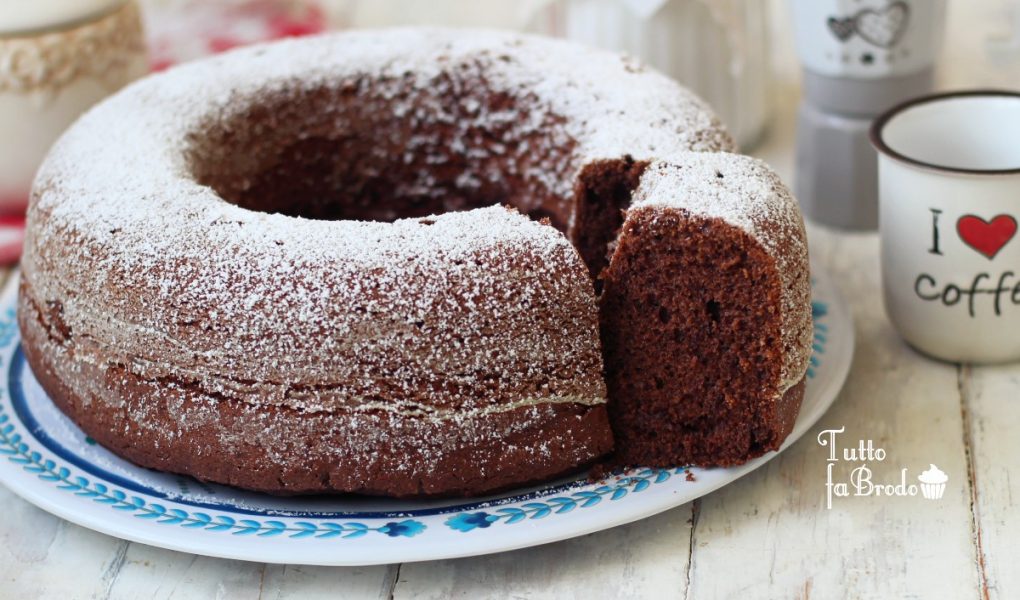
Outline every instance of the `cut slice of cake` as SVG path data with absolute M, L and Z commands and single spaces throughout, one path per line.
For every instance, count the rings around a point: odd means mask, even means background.
M 669 161 L 651 161 L 641 176 L 607 268 L 602 272 L 601 331 L 618 464 L 651 466 L 702 465 L 733 465 L 778 448 L 791 430 L 803 396 L 811 333 L 809 270 L 804 225 L 795 201 L 776 174 L 757 159 L 723 153 L 683 155 Z

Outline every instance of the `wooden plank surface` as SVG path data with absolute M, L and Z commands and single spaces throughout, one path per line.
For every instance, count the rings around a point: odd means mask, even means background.
M 409 564 L 402 565 L 393 598 L 405 600 L 427 600 L 491 598 L 500 599 L 563 599 L 684 597 L 688 586 L 688 561 L 691 537 L 693 502 L 633 524 L 540 547 L 474 558 Z
M 359 568 L 333 568 L 267 564 L 202 557 L 131 543 L 111 588 L 108 598 L 128 600 L 143 598 L 161 599 L 186 598 L 248 599 L 252 598 L 351 599 L 389 599 L 397 571 L 397 565 Z
M 0 592 L 2 598 L 104 598 L 119 567 L 129 543 L 73 525 L 46 513 L 20 499 L 4 486 L 0 485 Z
M 973 526 L 983 598 L 1016 598 L 1020 593 L 1020 518 L 1020 474 L 1016 469 L 1020 454 L 1020 368 L 1011 366 L 965 367 L 961 374 L 961 391 L 964 397 L 965 438 L 969 443 L 969 477 L 971 481 L 974 518 Z

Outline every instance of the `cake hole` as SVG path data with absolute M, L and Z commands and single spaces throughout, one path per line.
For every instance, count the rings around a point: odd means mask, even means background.
M 212 113 L 187 134 L 186 156 L 192 177 L 230 203 L 254 211 L 323 220 L 391 221 L 473 209 L 498 204 L 512 206 L 537 219 L 548 218 L 553 226 L 565 230 L 573 204 L 555 189 L 573 176 L 571 155 L 575 144 L 560 116 L 520 89 L 499 89 L 486 75 L 485 65 L 477 61 L 450 63 L 429 81 L 420 82 L 418 77 L 373 78 L 367 75 L 325 85 L 283 88 L 254 97 L 238 99 L 229 114 Z
M 724 177 L 723 173 L 719 171 L 716 172 L 716 177 L 719 179 L 723 179 Z
M 671 315 L 668 309 L 664 307 L 660 307 L 658 312 L 658 316 L 661 323 L 665 324 L 669 323 L 671 319 Z
M 713 300 L 711 300 L 706 303 L 705 308 L 708 315 L 713 322 L 718 322 L 720 318 L 720 307 L 719 303 Z

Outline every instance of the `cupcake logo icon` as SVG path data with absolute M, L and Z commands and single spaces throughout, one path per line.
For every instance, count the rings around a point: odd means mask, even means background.
M 924 471 L 917 477 L 920 482 L 922 494 L 926 499 L 935 500 L 941 499 L 945 491 L 948 476 L 936 466 L 930 463 L 930 468 Z

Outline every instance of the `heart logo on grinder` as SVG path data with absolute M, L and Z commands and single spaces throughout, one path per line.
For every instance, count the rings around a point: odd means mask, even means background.
M 855 28 L 860 37 L 876 46 L 884 48 L 890 48 L 898 42 L 906 30 L 909 17 L 909 6 L 900 0 L 891 4 L 883 10 L 865 9 L 858 12 L 855 19 Z
M 849 17 L 840 19 L 835 17 L 829 17 L 827 21 L 828 28 L 838 40 L 845 41 L 854 34 L 855 22 L 854 17 Z
M 991 260 L 1014 236 L 1017 230 L 1017 222 L 1012 216 L 1001 214 L 988 221 L 974 215 L 964 215 L 957 221 L 957 232 L 962 241 L 972 248 Z

